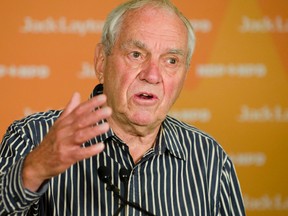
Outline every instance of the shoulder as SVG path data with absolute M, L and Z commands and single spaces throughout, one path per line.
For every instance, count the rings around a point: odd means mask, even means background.
M 35 139 L 35 137 L 37 137 L 41 136 L 41 138 L 48 132 L 50 128 L 59 117 L 61 115 L 62 111 L 63 110 L 51 110 L 44 112 L 40 112 L 29 115 L 21 119 L 17 120 L 14 121 L 8 128 L 5 135 L 4 134 L 4 139 L 7 138 L 14 136 L 20 137 L 23 139 L 27 138 L 28 139 Z
M 19 120 L 14 121 L 8 128 L 6 132 L 3 137 L 2 141 L 0 145 L 1 149 L 0 150 L 0 155 L 4 152 L 16 151 L 14 152 L 22 152 L 19 154 L 23 155 L 29 152 L 42 141 L 44 137 L 48 132 L 51 127 L 57 119 L 58 119 L 62 112 L 61 110 L 49 110 L 51 111 L 35 113 L 25 117 Z M 8 154 L 14 154 L 13 152 Z
M 164 122 L 164 127 L 176 136 L 178 141 L 178 145 L 181 145 L 185 150 L 186 148 L 186 153 L 191 154 L 200 154 L 200 156 L 209 157 L 213 155 L 222 160 L 222 163 L 225 163 L 228 158 L 227 154 L 223 148 L 211 135 L 206 132 L 184 122 L 174 118 L 168 115 Z
M 11 126 L 25 127 L 30 126 L 36 123 L 45 124 L 52 124 L 58 119 L 62 112 L 62 110 L 48 110 L 50 111 L 42 112 L 38 112 L 27 116 L 19 120 L 14 121 Z
M 200 138 L 208 140 L 212 142 L 216 142 L 216 141 L 211 135 L 204 131 L 196 127 L 179 120 L 174 118 L 170 116 L 167 116 L 164 122 L 165 127 L 168 128 L 178 134 L 180 133 L 184 134 L 183 133 L 187 134 L 187 136 L 196 136 Z

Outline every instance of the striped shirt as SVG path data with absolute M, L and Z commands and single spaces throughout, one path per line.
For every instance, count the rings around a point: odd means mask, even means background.
M 23 188 L 21 180 L 21 170 L 24 158 L 31 151 L 40 143 L 62 111 L 56 110 L 34 114 L 13 123 L 8 129 L 3 139 L 0 150 L 0 215 L 81 215 L 85 216 L 98 215 L 113 215 L 120 206 L 120 201 L 113 192 L 106 189 L 107 185 L 100 180 L 97 169 L 101 166 L 105 166 L 111 171 L 111 182 L 120 189 L 120 194 L 124 197 L 127 190 L 127 200 L 138 204 L 144 209 L 156 215 L 187 215 L 191 216 L 222 215 L 245 215 L 243 202 L 239 184 L 233 164 L 223 149 L 212 137 L 189 125 L 168 116 L 162 123 L 155 145 L 143 157 L 137 164 L 134 163 L 127 146 L 111 129 L 106 133 L 86 142 L 85 146 L 93 145 L 100 141 L 104 141 L 106 147 L 102 153 L 76 163 L 63 173 L 51 179 L 43 184 L 39 191 L 35 193 Z M 145 215 L 140 211 L 128 205 L 121 210 L 120 215 Z M 119 172 L 122 167 L 130 171 L 129 179 L 126 186 L 120 179 Z M 95 95 L 96 87 L 91 96 Z

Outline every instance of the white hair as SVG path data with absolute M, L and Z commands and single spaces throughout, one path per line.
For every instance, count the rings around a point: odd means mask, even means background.
M 175 13 L 182 21 L 187 29 L 188 33 L 188 52 L 186 62 L 187 69 L 189 67 L 195 45 L 195 36 L 193 28 L 189 20 L 168 0 L 131 0 L 116 7 L 108 16 L 104 25 L 102 35 L 101 42 L 104 46 L 106 55 L 110 54 L 115 42 L 122 24 L 125 14 L 129 11 L 141 8 L 147 6 L 145 5 L 150 5 L 167 9 Z

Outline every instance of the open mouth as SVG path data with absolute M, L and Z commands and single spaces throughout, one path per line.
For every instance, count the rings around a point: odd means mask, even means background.
M 141 94 L 140 94 L 137 96 L 143 99 L 152 99 L 153 97 L 153 95 L 148 94 L 145 93 Z
M 156 99 L 157 97 L 155 95 L 147 93 L 139 93 L 141 94 L 137 94 L 137 97 L 142 99 L 147 100 Z

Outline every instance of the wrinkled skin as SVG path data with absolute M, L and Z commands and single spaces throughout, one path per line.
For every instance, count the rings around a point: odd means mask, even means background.
M 102 44 L 97 45 L 95 60 L 96 75 L 104 86 L 104 92 L 107 96 L 107 105 L 113 109 L 112 116 L 107 120 L 118 136 L 126 142 L 130 148 L 130 152 L 136 161 L 153 145 L 161 123 L 179 95 L 187 74 L 186 61 L 188 49 L 187 46 L 187 29 L 181 20 L 174 14 L 166 10 L 147 6 L 143 9 L 128 12 L 123 22 L 122 27 L 114 46 L 110 55 L 106 56 Z M 134 157 L 133 152 L 133 148 L 135 153 L 140 155 Z

